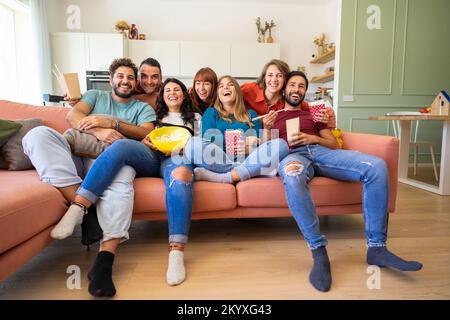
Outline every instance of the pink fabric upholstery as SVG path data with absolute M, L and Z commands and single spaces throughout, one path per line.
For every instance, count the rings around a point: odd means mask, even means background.
M 70 109 L 68 108 L 47 106 L 35 106 L 31 105 L 12 102 L 4 100 L 0 100 L 0 118 L 5 119 L 13 120 L 18 119 L 23 119 L 38 118 L 43 120 L 44 125 L 51 127 L 58 131 L 62 133 L 70 127 L 65 118 Z
M 62 216 L 66 207 L 66 202 L 59 191 L 50 185 L 40 181 L 35 170 L 19 171 L 12 171 L 0 170 L 0 193 L 1 197 L 0 208 L 0 254 L 23 242 L 31 238 L 36 234 L 51 226 L 57 222 Z
M 50 242 L 49 231 L 64 213 L 67 205 L 60 193 L 53 186 L 40 182 L 35 170 L 10 172 L 0 169 L 0 280 L 4 279 L 41 250 Z M 287 207 L 283 188 L 280 178 L 257 178 L 239 183 L 235 186 L 200 181 L 194 184 L 194 208 L 193 219 L 288 217 L 292 216 Z M 361 184 L 352 183 L 317 177 L 310 182 L 311 191 L 316 204 L 318 214 L 327 215 L 361 213 Z M 399 141 L 392 137 L 343 132 L 344 149 L 356 150 L 382 157 L 386 162 L 390 174 L 389 195 L 389 209 L 392 213 L 395 209 L 397 186 L 398 154 Z M 161 178 L 137 178 L 135 182 L 135 201 L 133 219 L 158 220 L 166 219 L 165 208 L 165 188 Z M 61 132 L 69 127 L 65 119 L 69 109 L 57 107 L 39 107 L 0 100 L 0 119 L 12 119 L 41 118 L 45 124 Z

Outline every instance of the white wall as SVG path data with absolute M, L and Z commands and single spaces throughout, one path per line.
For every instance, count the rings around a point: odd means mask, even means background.
M 323 32 L 331 42 L 336 42 L 337 37 L 336 30 L 337 22 L 338 0 L 230 0 L 223 1 L 213 0 L 96 0 L 48 0 L 49 32 L 65 32 L 69 31 L 84 32 L 103 32 L 108 33 L 115 32 L 114 25 L 117 20 L 125 20 L 129 23 L 136 23 L 140 33 L 146 34 L 147 39 L 162 40 L 248 42 L 256 42 L 257 36 L 255 21 L 258 15 L 262 21 L 273 19 L 277 25 L 273 30 L 273 39 L 281 44 L 281 58 L 288 62 L 293 70 L 299 65 L 305 65 L 309 77 L 322 74 L 326 66 L 322 65 L 310 65 L 311 55 L 316 52 L 316 47 L 313 43 L 314 37 Z M 68 5 L 78 5 L 81 10 L 81 28 L 77 30 L 69 30 L 66 26 L 66 20 L 69 16 L 66 12 Z M 326 87 L 333 84 L 327 82 Z M 313 85 L 310 92 L 315 89 Z

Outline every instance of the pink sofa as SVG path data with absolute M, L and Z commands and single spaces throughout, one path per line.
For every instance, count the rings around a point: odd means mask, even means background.
M 35 170 L 19 171 L 0 170 L 0 280 L 4 279 L 39 252 L 51 242 L 50 231 L 64 213 L 67 205 L 61 194 L 53 187 L 40 181 Z M 291 216 L 286 203 L 282 182 L 279 178 L 256 178 L 233 185 L 204 182 L 196 182 L 194 186 L 195 197 L 193 219 L 284 217 Z M 322 177 L 316 177 L 311 181 L 310 186 L 319 215 L 336 215 L 362 212 L 361 201 L 361 183 L 344 182 Z M 390 190 L 389 211 L 394 212 L 396 202 L 399 140 L 394 137 L 343 132 L 344 149 L 357 150 L 383 158 L 387 164 L 390 177 L 389 184 Z M 135 182 L 135 201 L 133 218 L 143 220 L 166 220 L 165 205 L 165 188 L 161 178 L 137 178 Z M 65 117 L 69 109 L 57 107 L 40 107 L 0 100 L 0 119 L 20 119 L 39 118 L 43 120 L 44 124 L 62 132 L 68 127 Z

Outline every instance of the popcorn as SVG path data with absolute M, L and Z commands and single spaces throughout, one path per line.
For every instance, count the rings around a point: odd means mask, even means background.
M 161 142 L 173 142 L 179 140 L 180 140 L 184 137 L 182 135 L 175 133 L 174 134 L 168 135 L 166 134 L 159 136 L 154 137 L 154 140 Z

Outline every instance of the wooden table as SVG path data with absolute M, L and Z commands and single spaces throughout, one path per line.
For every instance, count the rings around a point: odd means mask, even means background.
M 399 181 L 403 183 L 442 195 L 450 195 L 450 116 L 440 116 L 424 114 L 424 115 L 401 115 L 381 116 L 369 116 L 369 120 L 400 120 L 400 132 L 399 137 L 400 141 L 399 160 Z M 411 131 L 411 122 L 416 120 L 425 121 L 430 120 L 439 121 L 443 121 L 443 130 L 441 154 L 440 168 L 439 183 L 439 187 L 408 178 L 409 154 L 409 146 Z

